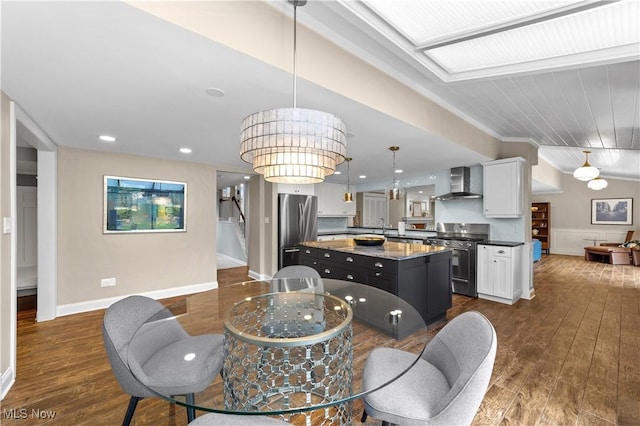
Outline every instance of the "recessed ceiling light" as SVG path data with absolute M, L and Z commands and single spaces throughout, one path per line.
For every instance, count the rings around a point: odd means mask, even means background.
M 245 181 L 246 180 L 248 180 L 252 177 L 248 175 L 246 176 L 244 176 Z
M 342 173 L 339 171 L 335 171 L 334 173 L 335 175 L 339 175 Z
M 421 190 L 417 192 L 421 193 L 419 194 L 421 194 L 424 192 Z
M 401 169 L 397 169 L 396 168 L 395 173 L 403 173 L 403 170 Z
M 365 179 L 366 177 L 366 175 L 360 175 L 359 178 L 361 179 Z
M 184 154 L 188 154 L 192 153 L 192 149 L 191 149 L 187 147 L 183 147 L 179 149 L 179 153 L 180 152 Z
M 100 135 L 99 138 L 101 141 L 106 142 L 115 142 L 116 140 L 116 138 L 112 136 L 106 135 Z
M 225 93 L 222 89 L 216 88 L 207 88 L 206 91 L 207 94 L 213 97 L 224 97 Z

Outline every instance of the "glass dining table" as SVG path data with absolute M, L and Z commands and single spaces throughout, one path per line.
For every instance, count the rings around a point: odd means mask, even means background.
M 407 302 L 388 292 L 363 284 L 324 278 L 279 278 L 270 280 L 246 281 L 189 296 L 165 307 L 166 312 L 149 317 L 132 336 L 129 348 L 137 347 L 136 342 L 144 342 L 147 331 L 169 321 L 176 321 L 191 335 L 208 334 L 224 334 L 223 368 L 217 378 L 203 391 L 195 394 L 193 398 L 165 394 L 162 389 L 148 387 L 154 394 L 173 403 L 201 411 L 243 415 L 267 415 L 281 418 L 293 424 L 343 425 L 352 423 L 354 401 L 365 395 L 362 384 L 362 369 L 369 353 L 377 347 L 394 347 L 415 355 L 409 364 L 405 358 L 396 376 L 365 393 L 373 392 L 387 385 L 410 369 L 420 357 L 429 339 L 428 331 L 420 314 Z M 178 351 L 175 356 L 186 360 L 190 355 L 185 347 L 184 354 Z M 130 367 L 134 377 L 142 366 Z

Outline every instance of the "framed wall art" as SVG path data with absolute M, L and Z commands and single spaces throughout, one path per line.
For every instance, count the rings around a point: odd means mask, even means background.
M 154 180 L 112 176 L 104 176 L 104 200 L 103 233 L 162 232 L 186 232 L 186 213 L 187 183 L 183 182 Z
M 591 223 L 601 225 L 632 225 L 633 221 L 633 205 L 633 198 L 610 198 L 606 199 L 591 199 Z

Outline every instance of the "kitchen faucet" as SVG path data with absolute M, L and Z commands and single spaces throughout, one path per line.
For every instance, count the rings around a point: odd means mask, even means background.
M 382 216 L 379 220 L 381 224 L 382 232 L 383 235 L 385 235 L 385 224 L 384 219 Z

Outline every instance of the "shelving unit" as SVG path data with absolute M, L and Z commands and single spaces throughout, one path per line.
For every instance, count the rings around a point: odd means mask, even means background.
M 532 203 L 531 207 L 532 223 L 532 239 L 538 239 L 541 243 L 542 251 L 549 255 L 551 241 L 550 230 L 551 222 L 550 218 L 551 214 L 551 207 L 549 202 L 539 202 L 537 203 Z

